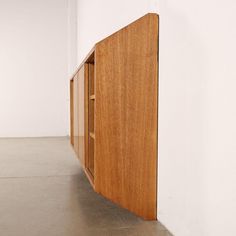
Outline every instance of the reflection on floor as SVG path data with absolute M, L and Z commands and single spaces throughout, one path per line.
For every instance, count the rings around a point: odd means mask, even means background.
M 158 222 L 152 222 L 144 221 L 136 216 L 106 200 L 101 196 L 95 193 L 88 182 L 76 158 L 67 138 L 28 138 L 26 139 L 0 139 L 0 235 L 7 236 L 98 236 L 170 236 L 171 234 Z

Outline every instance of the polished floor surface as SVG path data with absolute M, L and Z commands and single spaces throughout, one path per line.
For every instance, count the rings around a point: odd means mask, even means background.
M 155 236 L 169 236 L 171 235 L 159 222 L 153 221 L 145 221 L 106 200 L 101 196 L 97 194 L 93 191 L 82 170 L 69 143 L 68 138 L 25 138 L 20 139 L 0 139 L 0 236 Z

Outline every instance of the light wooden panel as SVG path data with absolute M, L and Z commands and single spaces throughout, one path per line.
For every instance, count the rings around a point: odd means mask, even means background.
M 84 144 L 85 146 L 85 138 L 84 134 L 85 130 L 85 120 L 84 101 L 84 83 L 86 70 L 85 72 L 85 66 L 82 66 L 80 70 L 79 70 L 77 74 L 78 82 L 78 92 L 79 90 L 78 99 L 78 105 L 79 131 L 79 150 L 78 154 L 80 159 L 81 159 L 82 165 L 84 165 L 84 161 L 85 149 Z
M 89 91 L 89 64 L 87 63 L 85 63 L 86 70 L 85 77 L 85 88 L 84 92 L 85 96 L 84 95 L 85 102 L 84 100 L 85 110 L 85 162 L 84 169 L 85 173 L 89 180 L 92 186 L 94 187 L 94 177 L 89 169 L 90 164 L 89 157 L 90 144 L 89 139 L 90 139 L 89 124 L 89 102 L 90 98 Z M 93 58 L 93 53 L 92 56 Z M 89 59 L 91 56 L 90 54 L 90 56 Z
M 80 159 L 82 163 L 82 165 L 84 165 L 85 159 L 85 99 L 84 101 L 85 93 L 85 79 L 88 68 L 86 66 L 82 66 L 75 75 L 73 81 L 73 89 L 71 93 L 71 97 L 73 97 L 72 102 L 72 109 L 71 109 L 73 114 L 72 125 L 72 131 L 74 148 L 77 155 Z
M 78 79 L 78 75 L 77 73 L 74 77 L 73 82 L 73 137 L 74 149 L 78 157 L 79 153 L 79 88 Z
M 74 113 L 73 109 L 74 111 L 73 98 L 73 80 L 71 80 L 70 83 L 70 140 L 72 145 L 74 145 L 74 119 L 73 121 L 74 117 Z
M 94 94 L 94 83 L 95 85 L 94 76 L 94 63 L 95 62 L 91 63 L 88 64 L 89 68 L 89 92 L 90 96 L 93 96 Z
M 95 190 L 114 202 L 147 219 L 156 219 L 156 208 L 157 198 L 156 193 L 157 181 L 157 90 L 158 82 L 157 75 L 158 69 L 157 65 L 158 45 L 158 16 L 155 14 L 148 14 L 121 30 L 97 44 L 95 51 L 95 60 L 96 64 L 95 69 L 96 78 L 95 89 L 95 156 L 94 168 L 95 166 L 94 180 Z
M 94 54 L 92 54 L 90 59 L 89 62 L 88 64 L 87 62 L 88 68 L 88 103 L 87 101 L 88 109 L 88 147 L 87 152 L 88 150 L 87 156 L 86 167 L 88 171 L 92 177 L 91 181 L 93 181 L 94 175 L 94 137 L 95 139 L 94 132 L 94 111 L 95 113 L 94 106 L 94 101 L 95 97 L 94 92 Z
M 85 78 L 84 85 L 85 83 L 84 90 L 84 97 L 85 121 L 85 133 L 84 131 L 85 137 L 85 166 L 84 166 L 86 171 L 88 161 L 88 157 L 89 139 L 89 118 L 88 120 L 89 114 L 89 89 L 88 72 L 88 65 L 86 62 L 85 65 L 87 73 L 85 74 Z

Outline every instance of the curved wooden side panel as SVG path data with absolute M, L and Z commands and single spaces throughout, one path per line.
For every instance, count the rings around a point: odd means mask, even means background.
M 96 135 L 95 143 L 94 186 L 96 191 L 114 202 L 144 218 L 151 220 L 156 219 L 157 201 L 157 136 L 158 76 L 158 16 L 155 14 L 148 14 L 97 44 L 95 50 L 95 137 Z

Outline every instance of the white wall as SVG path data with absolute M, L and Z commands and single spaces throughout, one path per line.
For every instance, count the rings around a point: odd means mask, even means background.
M 232 236 L 236 235 L 235 217 L 236 213 L 236 108 L 236 95 L 235 91 L 236 83 L 235 57 L 236 49 L 236 29 L 235 25 L 236 19 L 236 2 L 229 0 L 222 1 L 216 0 L 204 0 L 194 1 L 182 0 L 178 1 L 172 0 L 159 0 L 159 7 L 161 21 L 160 44 L 160 96 L 159 137 L 159 219 L 178 236 L 216 236 L 225 235 Z
M 72 69 L 68 64 L 73 64 L 73 57 L 68 52 L 69 43 L 68 40 L 68 26 L 70 22 L 68 18 L 68 0 L 1 0 L 0 3 L 0 137 L 49 136 L 59 136 L 68 134 L 68 105 L 69 101 L 68 84 L 68 75 Z M 71 62 L 67 59 L 71 56 Z
M 69 77 L 68 77 L 70 80 L 70 76 L 74 73 L 77 68 L 78 64 L 77 66 L 77 0 L 67 0 L 68 2 L 68 71 Z
M 78 18 L 77 24 L 78 28 L 77 42 L 78 50 L 78 63 L 81 63 L 86 55 L 91 50 L 95 43 L 101 40 L 111 34 L 140 17 L 146 13 L 154 10 L 156 0 L 121 0 L 117 1 L 101 0 L 78 0 L 78 10 L 77 14 Z
M 177 236 L 219 236 L 223 235 L 232 236 L 236 235 L 236 227 L 234 221 L 236 213 L 236 124 L 236 95 L 235 91 L 236 83 L 235 55 L 236 51 L 235 43 L 236 39 L 235 15 L 236 3 L 232 0 L 207 0 L 192 1 L 182 0 L 124 1 L 126 0 L 112 1 L 107 0 L 97 1 L 78 0 L 78 62 L 81 62 L 95 42 L 110 34 L 148 12 L 158 12 L 160 16 L 160 74 L 159 109 L 159 173 L 158 210 L 159 220 L 163 223 Z

